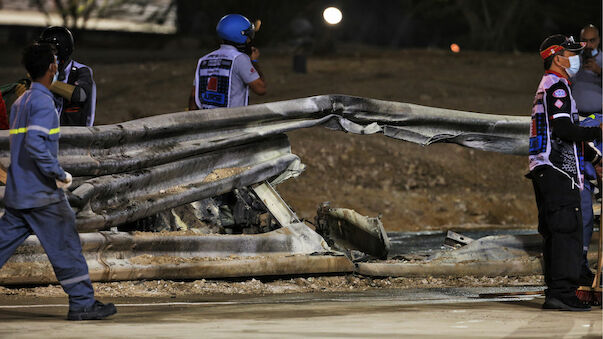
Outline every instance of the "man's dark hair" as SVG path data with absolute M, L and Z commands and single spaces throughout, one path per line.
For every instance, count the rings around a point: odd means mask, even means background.
M 22 63 L 29 74 L 32 80 L 38 79 L 45 75 L 48 69 L 50 64 L 55 63 L 56 48 L 48 43 L 35 42 L 24 49 L 22 56 Z
M 559 34 L 555 34 L 548 37 L 543 41 L 539 48 L 539 51 L 542 52 L 551 46 L 555 46 L 562 45 L 568 39 L 563 35 Z M 544 70 L 548 70 L 551 66 L 554 58 L 557 54 L 563 55 L 564 50 L 562 49 L 543 60 Z
M 548 57 L 549 58 L 544 59 L 543 64 L 544 62 L 544 69 L 545 71 L 550 69 L 551 66 L 553 62 L 554 57 L 558 54 L 554 54 Z M 563 49 L 560 53 L 560 55 L 563 55 Z

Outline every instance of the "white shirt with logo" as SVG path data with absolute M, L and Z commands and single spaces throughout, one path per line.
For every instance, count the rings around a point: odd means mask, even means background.
M 202 109 L 207 109 L 223 107 L 238 107 L 248 105 L 249 89 L 248 84 L 260 78 L 256 69 L 254 68 L 248 55 L 237 50 L 234 46 L 223 44 L 219 49 L 208 54 L 199 59 L 196 70 L 194 83 L 195 91 L 195 100 L 198 107 Z

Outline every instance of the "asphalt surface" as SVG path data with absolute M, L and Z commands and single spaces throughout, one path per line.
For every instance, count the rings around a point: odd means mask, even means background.
M 29 298 L 4 296 L 0 298 L 0 338 L 194 338 L 228 338 L 247 337 L 270 338 L 365 338 L 438 337 L 456 338 L 479 337 L 600 338 L 602 334 L 602 313 L 600 308 L 580 313 L 541 310 L 543 298 L 539 296 L 500 297 L 480 298 L 479 294 L 507 292 L 536 291 L 541 289 L 532 288 L 468 288 L 381 290 L 364 292 L 250 296 L 192 296 L 185 298 L 123 298 L 107 300 L 118 304 L 118 314 L 102 321 L 69 322 L 65 320 L 67 309 L 66 300 L 53 298 Z

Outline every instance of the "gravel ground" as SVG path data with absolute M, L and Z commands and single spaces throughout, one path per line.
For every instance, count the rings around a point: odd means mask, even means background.
M 243 281 L 229 281 L 209 280 L 181 281 L 159 280 L 110 282 L 106 283 L 94 283 L 94 288 L 98 297 L 165 297 L 195 295 L 259 295 L 293 293 L 324 292 L 353 292 L 382 289 L 426 288 L 442 287 L 493 287 L 516 286 L 543 286 L 543 279 L 542 275 L 514 277 L 475 277 L 471 276 L 461 277 L 436 278 L 432 277 L 420 278 L 390 278 L 376 279 L 353 275 L 338 276 L 309 277 L 273 280 L 265 280 L 251 279 Z M 57 285 L 34 287 L 0 287 L 0 295 L 11 295 L 41 297 L 59 297 L 65 295 L 61 287 Z

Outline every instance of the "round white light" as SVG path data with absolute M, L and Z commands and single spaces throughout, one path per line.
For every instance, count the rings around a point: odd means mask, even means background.
M 327 7 L 323 12 L 323 17 L 325 21 L 329 24 L 334 25 L 339 23 L 342 19 L 342 13 L 338 8 L 332 7 Z

